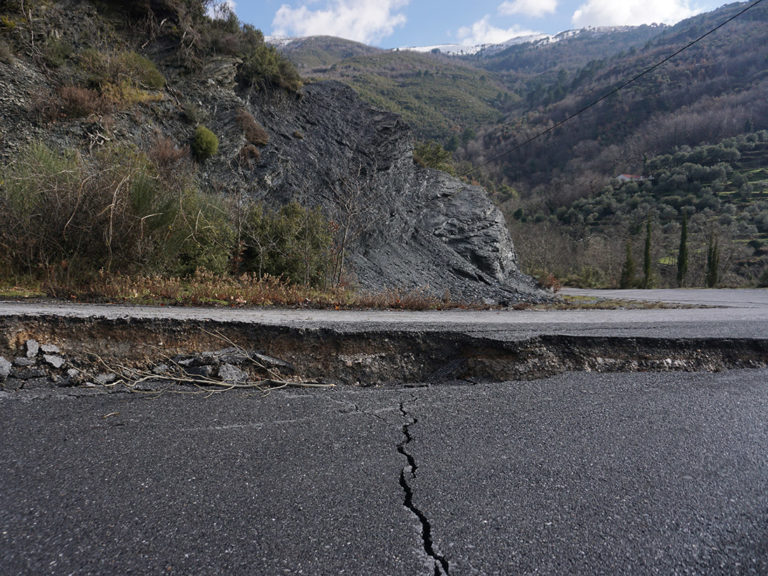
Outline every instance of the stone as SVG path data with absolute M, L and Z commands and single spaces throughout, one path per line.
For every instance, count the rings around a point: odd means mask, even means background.
M 102 386 L 109 384 L 114 383 L 118 378 L 117 374 L 113 373 L 103 373 L 98 375 L 93 379 L 96 384 Z
M 45 354 L 50 354 L 57 355 L 61 354 L 61 350 L 58 346 L 51 344 L 44 344 L 40 346 L 40 350 Z
M 51 354 L 44 354 L 43 359 L 47 364 L 56 369 L 62 368 L 66 362 L 65 359 L 60 356 Z
M 230 364 L 222 364 L 218 370 L 218 375 L 221 380 L 230 383 L 236 384 L 246 382 L 249 377 L 247 373 L 235 366 Z
M 13 363 L 14 365 L 20 367 L 27 367 L 34 366 L 36 363 L 35 359 L 28 358 L 24 357 L 15 357 Z
M 35 339 L 30 339 L 25 342 L 26 352 L 26 358 L 32 358 L 36 357 L 39 351 L 40 347 L 39 343 Z
M 0 356 L 0 382 L 5 382 L 11 373 L 12 368 L 12 364 L 7 360 L 4 357 Z
M 32 366 L 34 367 L 28 367 L 28 368 L 16 367 L 12 370 L 11 374 L 12 376 L 21 380 L 25 380 L 39 379 L 47 377 L 47 374 L 45 370 L 41 368 Z
M 170 370 L 167 364 L 162 363 L 153 367 L 151 370 L 153 374 L 158 375 L 163 375 L 168 374 L 169 370 Z

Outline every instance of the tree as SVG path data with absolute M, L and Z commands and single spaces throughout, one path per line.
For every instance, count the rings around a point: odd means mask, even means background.
M 719 283 L 719 243 L 718 239 L 714 234 L 710 234 L 708 243 L 706 271 L 706 284 L 708 288 L 713 288 Z
M 646 222 L 646 234 L 644 252 L 644 257 L 643 272 L 644 274 L 642 288 L 647 289 L 653 288 L 654 282 L 652 270 L 652 257 L 651 253 L 652 231 L 652 225 L 650 215 Z
M 632 255 L 631 244 L 629 240 L 627 240 L 626 247 L 626 259 L 622 266 L 619 287 L 622 289 L 628 289 L 635 286 L 635 263 Z
M 684 211 L 683 213 L 680 242 L 677 263 L 677 281 L 678 287 L 683 287 L 688 270 L 688 251 L 687 244 L 688 228 L 687 215 Z

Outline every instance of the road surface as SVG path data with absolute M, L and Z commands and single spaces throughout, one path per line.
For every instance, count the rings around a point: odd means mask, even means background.
M 422 388 L 303 390 L 197 396 L 166 395 L 158 398 L 121 394 L 79 397 L 0 394 L 0 574 L 243 574 L 768 574 L 768 370 L 701 374 L 564 374 L 547 380 Z
M 701 373 L 566 374 L 533 381 L 375 388 L 287 389 L 264 394 L 253 391 L 217 394 L 97 394 L 81 389 L 34 389 L 0 394 L 0 574 L 116 574 L 406 574 L 768 574 L 768 369 Z M 721 308 L 668 310 L 550 311 L 347 312 L 292 310 L 221 310 L 1 303 L 0 316 L 35 315 L 216 319 L 313 328 L 328 327 L 341 332 L 382 329 L 461 331 L 512 339 L 541 334 L 598 334 L 618 337 L 644 335 L 766 339 L 767 294 L 718 291 Z M 711 304 L 710 293 L 663 296 Z

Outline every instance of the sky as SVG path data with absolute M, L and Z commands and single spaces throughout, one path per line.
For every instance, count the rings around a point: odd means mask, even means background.
M 240 20 L 261 29 L 265 35 L 293 37 L 316 35 L 333 35 L 384 48 L 462 44 L 500 43 L 514 37 L 538 33 L 554 34 L 567 30 L 595 26 L 637 25 L 655 23 L 673 24 L 685 18 L 717 8 L 725 3 L 721 0 L 217 0 L 233 7 Z

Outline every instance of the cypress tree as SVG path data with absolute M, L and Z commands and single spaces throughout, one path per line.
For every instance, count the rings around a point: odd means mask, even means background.
M 635 283 L 635 263 L 632 255 L 631 244 L 629 240 L 626 241 L 626 256 L 624 264 L 622 266 L 619 287 L 622 289 L 628 289 L 634 287 Z
M 652 265 L 651 248 L 652 225 L 650 216 L 649 216 L 646 223 L 646 235 L 644 253 L 644 260 L 643 269 L 644 275 L 642 288 L 649 289 L 653 287 Z
M 677 263 L 677 281 L 678 287 L 683 287 L 688 270 L 688 250 L 687 245 L 688 229 L 687 214 L 683 211 L 683 216 L 679 249 Z
M 708 288 L 713 288 L 719 283 L 719 243 L 714 234 L 710 234 L 707 252 L 706 279 L 706 284 Z

